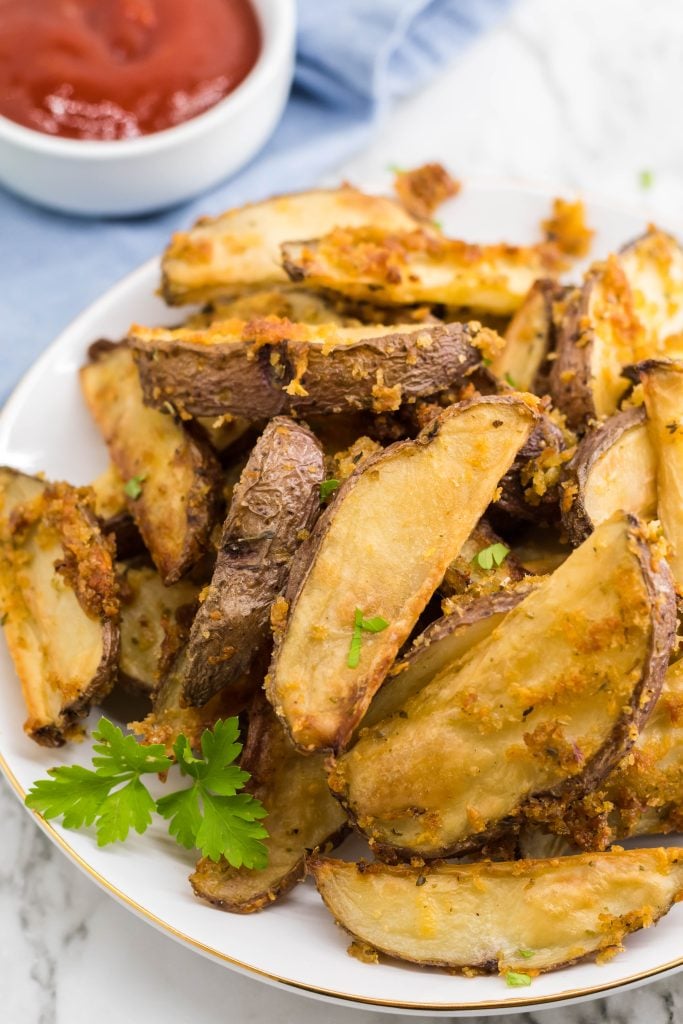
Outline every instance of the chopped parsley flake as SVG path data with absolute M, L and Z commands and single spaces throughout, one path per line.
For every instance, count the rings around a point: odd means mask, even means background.
M 651 188 L 654 182 L 654 175 L 652 171 L 646 169 L 639 172 L 639 183 L 641 188 L 645 190 Z
M 517 384 L 509 372 L 505 372 L 504 377 L 505 381 L 513 388 L 517 388 Z
M 512 971 L 508 971 L 505 975 L 506 984 L 510 987 L 525 987 L 530 985 L 532 980 L 531 976 L 527 974 Z
M 485 570 L 491 570 L 494 566 L 499 567 L 503 563 L 511 550 L 503 543 L 498 542 L 479 551 L 473 560 L 481 568 Z
M 526 959 L 533 957 L 535 955 L 535 951 L 531 949 L 521 948 L 516 951 L 516 955 Z
M 133 500 L 139 499 L 142 493 L 142 485 L 147 477 L 146 473 L 131 478 L 124 484 L 124 491 L 125 495 Z
M 354 615 L 354 626 L 347 659 L 347 663 L 348 667 L 353 669 L 357 668 L 359 664 L 362 645 L 362 638 L 363 632 L 378 633 L 387 628 L 389 624 L 385 619 L 380 616 L 376 616 L 371 618 L 365 618 L 362 610 L 356 607 Z
M 320 485 L 320 500 L 323 501 L 327 500 L 340 486 L 340 480 L 332 478 L 324 481 Z

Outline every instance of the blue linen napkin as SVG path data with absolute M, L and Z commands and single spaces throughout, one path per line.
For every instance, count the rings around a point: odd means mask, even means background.
M 308 187 L 367 142 L 380 117 L 398 100 L 419 88 L 445 63 L 456 56 L 476 34 L 494 22 L 512 0 L 303 0 L 299 0 L 299 22 L 295 84 L 285 114 L 273 137 L 257 157 L 236 176 L 183 207 L 152 216 L 113 221 L 68 217 L 36 207 L 0 189 L 0 404 L 40 352 L 75 315 L 122 276 L 162 249 L 172 231 L 188 226 L 201 213 L 217 213 L 230 206 L 278 192 Z

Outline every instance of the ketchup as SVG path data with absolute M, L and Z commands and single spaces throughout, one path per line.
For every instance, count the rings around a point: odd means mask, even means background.
M 127 139 L 163 130 L 202 113 L 235 89 L 256 63 L 261 45 L 259 23 L 249 0 L 0 0 L 0 115 L 43 133 L 78 139 L 101 140 Z

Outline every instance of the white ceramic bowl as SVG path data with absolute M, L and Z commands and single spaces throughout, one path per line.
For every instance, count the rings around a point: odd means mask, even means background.
M 296 25 L 295 0 L 252 0 L 262 30 L 262 49 L 254 68 L 234 91 L 203 114 L 170 129 L 129 140 L 96 142 L 59 138 L 29 129 L 0 116 L 0 183 L 34 202 L 66 212 L 90 216 L 121 216 L 148 213 L 184 201 L 215 184 L 243 166 L 260 149 L 275 128 L 285 104 L 293 76 Z

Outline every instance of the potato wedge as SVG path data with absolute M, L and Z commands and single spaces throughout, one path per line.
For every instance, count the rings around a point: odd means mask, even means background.
M 330 414 L 367 409 L 380 412 L 396 410 L 403 403 L 465 381 L 470 373 L 502 343 L 497 335 L 476 325 L 438 325 L 412 324 L 346 328 L 329 325 L 294 324 L 274 317 L 248 322 L 228 320 L 204 331 L 132 328 L 129 340 L 134 349 L 146 402 L 157 408 L 173 407 L 185 415 L 216 416 L 228 413 L 254 420 L 291 412 Z
M 198 602 L 200 585 L 187 578 L 171 586 L 165 586 L 156 570 L 149 566 L 132 566 L 120 565 L 121 615 L 121 646 L 119 660 L 119 679 L 127 689 L 151 698 L 179 649 L 187 640 Z
M 81 385 L 86 402 L 107 444 L 112 461 L 129 487 L 127 504 L 161 577 L 166 584 L 174 583 L 198 561 L 208 548 L 210 532 L 216 519 L 221 468 L 204 438 L 193 434 L 171 416 L 164 415 L 144 405 L 135 364 L 129 349 L 123 345 L 98 346 L 94 349 L 93 360 L 80 371 Z
M 425 229 L 398 231 L 374 225 L 360 228 L 340 227 L 323 237 L 320 230 L 310 241 L 287 241 L 281 247 L 283 266 L 293 282 L 317 289 L 325 289 L 356 299 L 389 305 L 406 305 L 421 303 L 464 307 L 498 315 L 511 315 L 521 304 L 534 281 L 540 277 L 556 275 L 565 265 L 555 246 L 543 244 L 523 248 L 504 244 L 481 246 L 450 239 Z
M 222 531 L 216 564 L 210 586 L 205 590 L 190 635 L 186 655 L 183 695 L 189 704 L 204 705 L 217 691 L 240 682 L 254 659 L 270 647 L 270 607 L 285 583 L 292 557 L 303 535 L 307 535 L 320 510 L 320 485 L 325 475 L 322 449 L 312 433 L 305 427 L 285 417 L 277 417 L 270 421 L 253 450 L 233 494 L 231 506 Z
M 476 647 L 462 664 L 445 667 L 403 707 L 404 715 L 377 724 L 331 766 L 330 785 L 348 809 L 351 818 L 381 856 L 434 858 L 472 850 L 524 819 L 529 807 L 567 800 L 595 787 L 632 746 L 659 693 L 675 633 L 675 605 L 670 571 L 656 550 L 652 551 L 643 527 L 632 517 L 618 516 L 604 524 L 546 580 L 511 611 L 483 645 Z
M 621 370 L 636 359 L 645 338 L 644 329 L 636 311 L 633 293 L 618 257 L 612 254 L 606 261 L 594 264 L 585 276 L 583 286 L 569 298 L 557 340 L 557 357 L 553 363 L 549 377 L 550 393 L 555 403 L 565 414 L 570 427 L 583 430 L 591 421 L 615 414 L 629 383 Z
M 657 514 L 671 549 L 670 562 L 678 594 L 683 596 L 683 510 L 682 505 L 683 483 L 683 362 L 648 360 L 629 370 L 630 376 L 637 376 L 642 383 L 647 417 L 648 433 L 656 464 Z
M 94 495 L 89 489 L 49 483 L 5 467 L 0 469 L 0 604 L 7 643 L 21 684 L 28 713 L 24 731 L 43 746 L 60 746 L 79 732 L 78 721 L 88 713 L 91 704 L 105 697 L 115 683 L 119 649 L 119 603 L 111 547 L 99 528 L 94 511 Z
M 387 679 L 376 694 L 361 723 L 361 731 L 395 714 L 399 714 L 411 696 L 416 694 L 444 668 L 461 662 L 474 647 L 488 638 L 509 612 L 527 596 L 538 584 L 533 581 L 519 583 L 505 590 L 470 598 L 462 598 L 458 606 L 453 602 L 451 611 L 429 625 L 425 631 L 417 636 L 406 652 L 395 662 Z
M 339 302 L 303 289 L 296 289 L 289 283 L 263 290 L 251 291 L 233 298 L 218 298 L 209 303 L 198 313 L 193 314 L 184 321 L 183 326 L 188 328 L 203 329 L 225 320 L 241 319 L 246 321 L 272 316 L 300 323 L 313 324 L 337 324 L 341 326 L 359 326 L 362 321 L 353 315 L 346 316 Z
M 324 902 L 336 921 L 355 938 L 382 954 L 419 964 L 489 973 L 514 971 L 532 976 L 594 956 L 600 963 L 622 950 L 625 935 L 653 924 L 683 897 L 683 849 L 631 849 L 548 859 L 425 867 L 389 866 L 380 863 L 356 864 L 325 857 L 313 857 L 309 866 Z
M 414 441 L 400 442 L 367 460 L 339 489 L 333 502 L 295 556 L 284 598 L 274 611 L 276 649 L 267 681 L 267 695 L 298 746 L 306 750 L 344 747 L 422 611 L 492 497 L 500 479 L 533 429 L 536 413 L 522 397 L 478 398 L 446 409 Z M 367 619 L 378 617 L 389 625 L 382 631 L 364 633 L 357 666 L 348 666 L 357 609 Z
M 572 542 L 577 546 L 602 522 L 608 519 L 619 510 L 627 511 L 647 521 L 655 517 L 657 504 L 655 455 L 649 436 L 644 407 L 640 406 L 616 414 L 585 435 L 567 468 L 566 479 L 563 485 L 562 521 Z
M 683 831 L 683 661 L 679 660 L 668 668 L 659 698 L 652 713 L 631 750 L 606 777 L 601 784 L 578 801 L 574 801 L 561 813 L 546 815 L 542 808 L 533 820 L 543 828 L 586 850 L 602 850 L 617 841 L 631 837 Z
M 652 358 L 658 354 L 672 354 L 666 340 L 683 332 L 683 251 L 676 239 L 655 227 L 651 226 L 646 233 L 622 249 L 619 255 L 620 264 L 632 290 L 636 314 L 645 328 L 644 350 L 634 355 L 636 359 Z
M 251 913 L 269 906 L 305 877 L 305 855 L 319 848 L 330 849 L 343 838 L 346 830 L 346 815 L 328 790 L 322 755 L 305 757 L 296 750 L 266 700 L 259 695 L 250 709 L 247 739 L 239 766 L 252 775 L 245 789 L 261 800 L 269 815 L 264 823 L 269 835 L 264 841 L 269 855 L 268 865 L 263 871 L 232 867 L 224 860 L 214 862 L 206 858 L 200 859 L 190 881 L 196 895 L 221 909 L 235 913 Z
M 532 391 L 542 394 L 546 390 L 538 387 L 539 379 L 550 353 L 554 350 L 556 338 L 555 321 L 553 313 L 554 304 L 566 297 L 568 289 L 551 279 L 540 279 L 533 284 L 509 324 L 504 334 L 505 346 L 493 361 L 491 368 L 498 377 L 521 391 Z
M 313 234 L 324 234 L 336 227 L 355 227 L 370 224 L 390 230 L 410 230 L 417 223 L 396 201 L 381 196 L 367 195 L 346 184 L 335 190 L 318 190 L 279 196 L 230 210 L 216 218 L 201 218 L 189 232 L 175 234 L 162 258 L 162 294 L 170 305 L 180 305 L 228 295 L 248 289 L 269 287 L 287 282 L 287 276 L 280 266 L 280 244 L 288 239 L 308 237 Z
M 529 522 L 539 524 L 557 522 L 560 517 L 560 484 L 564 465 L 570 456 L 565 438 L 565 434 L 545 410 L 539 410 L 539 418 L 535 428 L 528 440 L 518 454 L 512 466 L 500 482 L 500 492 L 491 512 L 501 512 L 515 522 Z

